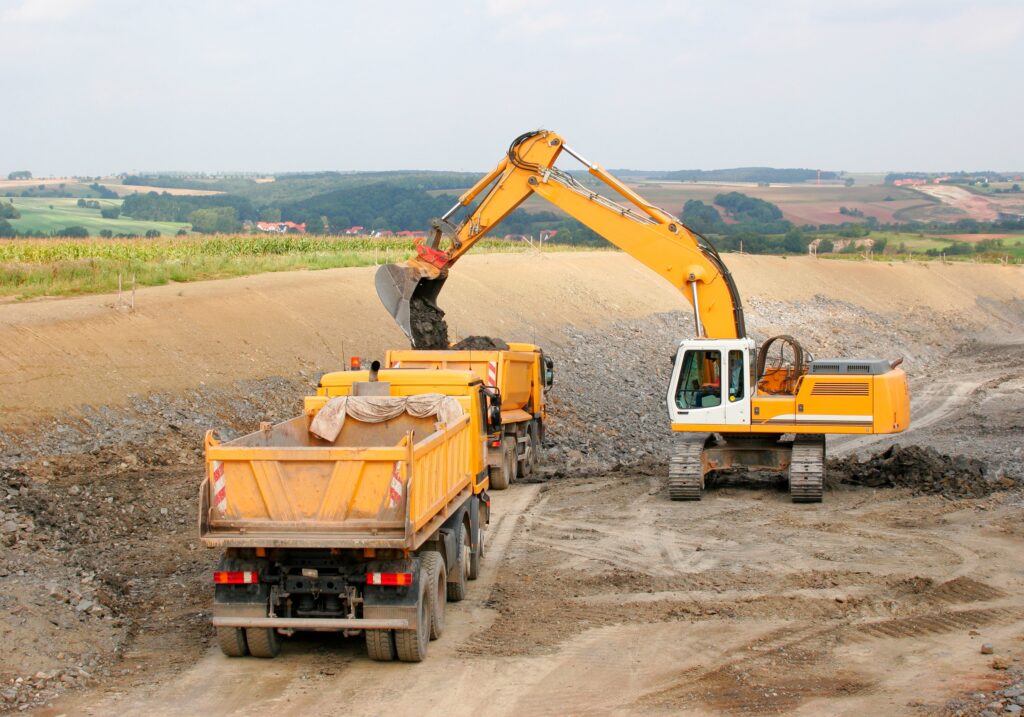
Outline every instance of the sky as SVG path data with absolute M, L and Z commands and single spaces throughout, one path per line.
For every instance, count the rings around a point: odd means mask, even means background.
M 1024 0 L 589 0 L 373 1 L 317 0 L 0 0 L 0 176 L 24 168 L 38 176 L 89 175 L 136 171 L 259 171 L 429 169 L 484 171 L 494 165 L 515 135 L 540 127 L 558 131 L 572 148 L 604 167 L 660 170 L 746 166 L 804 167 L 846 171 L 1024 169 Z

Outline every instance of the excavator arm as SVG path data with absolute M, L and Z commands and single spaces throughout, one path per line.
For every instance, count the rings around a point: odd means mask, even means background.
M 519 136 L 496 167 L 459 198 L 458 203 L 436 223 L 428 240 L 416 246 L 418 256 L 406 263 L 382 266 L 377 273 L 376 288 L 383 303 L 418 349 L 424 346 L 424 335 L 418 328 L 417 314 L 443 315 L 435 303 L 451 266 L 528 197 L 536 193 L 669 281 L 693 306 L 696 336 L 710 338 L 740 338 L 745 336 L 744 318 L 738 290 L 717 252 L 707 240 L 689 231 L 676 217 L 652 205 L 599 166 L 589 162 L 568 147 L 557 133 L 539 130 Z M 574 176 L 553 166 L 563 150 L 584 164 L 590 175 L 628 201 L 628 205 L 611 199 L 581 184 Z M 448 221 L 460 209 L 480 200 L 461 223 L 454 225 Z

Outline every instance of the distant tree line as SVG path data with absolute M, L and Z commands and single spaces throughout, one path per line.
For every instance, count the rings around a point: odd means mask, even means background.
M 721 207 L 734 222 L 730 224 L 725 222 L 718 210 L 698 200 L 690 200 L 685 203 L 680 218 L 685 225 L 702 234 L 737 234 L 742 233 L 775 234 L 785 234 L 794 228 L 792 223 L 784 220 L 782 212 L 776 204 L 734 191 L 715 195 L 714 205 Z
M 13 171 L 8 174 L 8 180 L 21 180 L 32 179 L 32 173 L 27 170 L 20 170 L 18 171 Z
M 21 214 L 15 207 L 12 201 L 5 203 L 0 201 L 0 219 L 15 219 L 20 218 Z
M 614 170 L 613 173 L 622 177 L 641 177 L 654 180 L 683 181 L 705 181 L 763 183 L 797 183 L 818 179 L 820 170 L 801 168 L 742 167 L 736 168 L 709 170 L 701 170 L 697 169 L 668 171 Z M 820 178 L 828 180 L 840 179 L 841 173 L 833 171 L 820 171 Z

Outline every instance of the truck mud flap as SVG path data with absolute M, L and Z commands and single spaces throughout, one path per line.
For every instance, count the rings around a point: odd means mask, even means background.
M 417 629 L 419 612 L 417 608 L 420 579 L 420 559 L 415 558 L 402 561 L 372 561 L 367 564 L 367 572 L 398 573 L 411 573 L 413 577 L 411 586 L 390 586 L 366 585 L 363 595 L 363 620 L 368 623 L 363 627 L 356 627 L 352 629 L 377 629 L 368 622 L 388 621 L 389 627 L 380 629 Z M 403 623 L 402 627 L 397 626 L 399 621 Z
M 270 597 L 270 585 L 261 582 L 246 584 L 216 584 L 214 590 L 215 612 L 218 605 L 244 605 L 251 604 L 260 606 L 263 616 L 267 615 Z M 251 571 L 263 576 L 269 564 L 265 560 L 241 560 L 224 556 L 219 563 L 217 570 L 238 572 Z

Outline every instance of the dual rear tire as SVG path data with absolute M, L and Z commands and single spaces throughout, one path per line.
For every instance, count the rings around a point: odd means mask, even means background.
M 261 628 L 241 628 L 221 627 L 216 630 L 218 644 L 225 655 L 231 657 L 243 657 L 250 654 L 255 657 L 266 658 L 273 658 L 279 654 L 281 643 L 280 638 L 275 629 Z
M 412 630 L 365 630 L 365 637 L 369 658 L 379 661 L 389 661 L 397 659 L 404 662 L 420 662 L 425 659 L 430 641 L 437 639 L 443 634 L 445 619 L 445 609 L 448 593 L 447 577 L 442 556 L 433 550 L 420 555 L 419 592 L 417 599 L 417 628 Z

